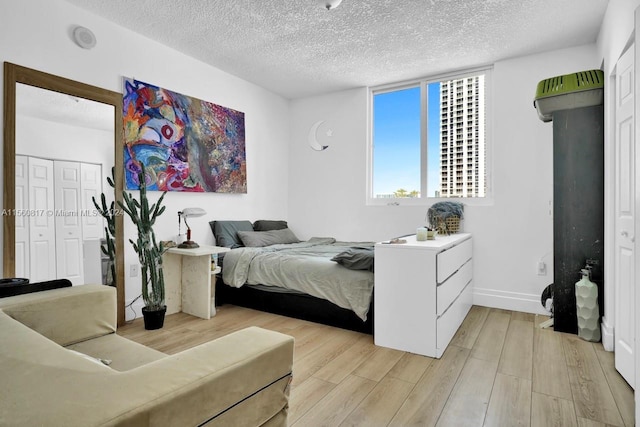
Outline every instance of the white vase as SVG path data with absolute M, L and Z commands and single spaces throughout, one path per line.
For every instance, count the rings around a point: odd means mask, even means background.
M 600 331 L 598 293 L 597 285 L 590 281 L 589 276 L 589 269 L 581 269 L 582 277 L 575 285 L 576 303 L 576 307 L 578 326 L 578 336 L 586 341 L 596 342 L 600 341 L 601 336 Z

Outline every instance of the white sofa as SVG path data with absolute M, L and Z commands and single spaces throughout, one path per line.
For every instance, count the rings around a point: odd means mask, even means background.
M 85 285 L 9 297 L 0 299 L 0 425 L 15 426 L 232 426 L 286 426 L 289 388 L 293 359 L 293 338 L 276 332 L 252 327 L 170 356 L 131 341 L 116 334 L 116 296 L 113 288 L 99 285 Z M 111 361 L 109 367 L 90 356 Z

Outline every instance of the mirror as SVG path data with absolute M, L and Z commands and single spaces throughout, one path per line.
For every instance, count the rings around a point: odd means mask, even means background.
M 25 106 L 22 98 L 17 105 L 18 97 L 30 93 L 36 88 L 70 96 L 72 98 L 58 97 L 58 100 L 71 100 L 85 106 L 85 110 L 94 106 L 96 110 L 103 111 L 106 106 L 111 115 L 111 129 L 122 130 L 122 94 L 8 63 L 4 63 L 4 206 L 5 212 L 16 212 L 16 153 L 30 155 L 35 152 L 20 142 L 16 143 L 16 136 L 25 132 L 24 122 L 24 118 L 18 117 L 16 108 L 19 104 L 22 110 Z M 115 238 L 116 254 L 116 285 L 117 293 L 118 325 L 124 324 L 124 263 L 123 216 L 116 216 L 116 234 Z M 112 149 L 111 164 L 102 166 L 101 176 L 102 180 L 100 192 L 110 191 L 105 178 L 110 173 L 111 165 L 115 165 L 115 198 L 121 201 L 123 185 L 122 131 L 112 133 Z M 4 215 L 3 265 L 3 277 L 16 277 L 16 215 Z M 40 157 L 56 160 L 71 160 L 79 164 L 85 160 L 80 158 L 77 153 L 69 153 L 68 147 L 57 152 L 46 153 L 42 150 L 37 150 Z M 47 98 L 46 103 L 58 102 L 53 94 L 46 92 L 41 93 Z M 96 163 L 94 155 L 84 163 Z M 57 142 L 48 142 L 46 147 L 50 148 Z M 56 112 L 60 115 L 62 108 L 58 107 Z M 89 104 L 91 101 L 102 105 Z
M 115 111 L 111 105 L 18 83 L 16 89 L 15 149 L 16 153 L 15 218 L 15 276 L 29 278 L 33 283 L 63 278 L 71 281 L 74 286 L 89 283 L 112 283 L 110 257 L 102 253 L 101 247 L 106 246 L 105 233 L 106 222 L 95 208 L 92 198 L 100 202 L 103 191 L 110 206 L 115 193 L 107 183 L 114 160 L 113 140 Z

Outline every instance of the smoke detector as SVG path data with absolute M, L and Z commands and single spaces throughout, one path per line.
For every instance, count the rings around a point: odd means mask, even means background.
M 77 26 L 73 31 L 73 39 L 76 44 L 80 47 L 84 49 L 89 49 L 93 48 L 96 44 L 96 38 L 93 32 L 87 28 L 81 26 Z

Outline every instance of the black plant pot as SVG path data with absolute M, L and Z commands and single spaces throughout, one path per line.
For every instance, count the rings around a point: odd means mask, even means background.
M 163 328 L 166 311 L 166 305 L 160 310 L 148 310 L 147 307 L 143 307 L 142 310 L 144 320 L 145 330 L 155 330 Z

